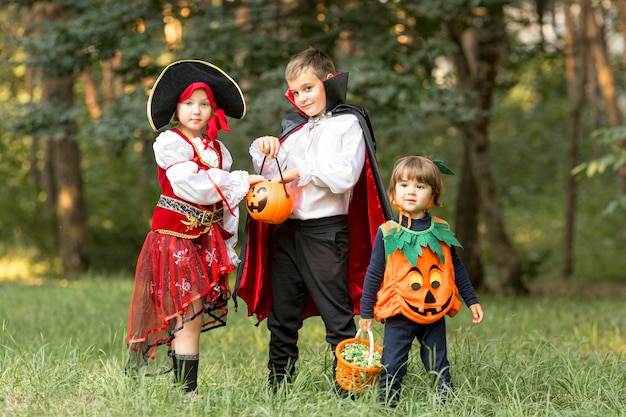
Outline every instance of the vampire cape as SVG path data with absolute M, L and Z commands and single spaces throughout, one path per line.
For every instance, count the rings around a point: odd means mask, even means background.
M 333 116 L 348 113 L 356 116 L 362 129 L 367 151 L 364 168 L 358 181 L 354 188 L 348 214 L 350 243 L 349 260 L 349 286 L 355 314 L 360 313 L 360 301 L 364 277 L 368 266 L 375 237 L 379 226 L 392 217 L 391 209 L 377 164 L 375 153 L 375 137 L 367 114 L 363 108 L 345 104 L 347 89 L 348 73 L 344 72 L 324 81 L 327 101 L 327 108 Z M 272 301 L 270 274 L 270 266 L 269 240 L 274 226 L 266 223 L 259 222 L 248 216 L 244 238 L 242 243 L 241 262 L 238 269 L 234 296 L 235 306 L 237 306 L 237 297 L 242 298 L 248 306 L 248 316 L 256 315 L 259 322 L 268 316 Z M 302 112 L 287 114 L 282 123 L 281 142 L 307 123 L 308 119 Z M 303 318 L 320 314 L 309 297 L 303 313 Z M 289 90 L 286 97 L 295 105 Z

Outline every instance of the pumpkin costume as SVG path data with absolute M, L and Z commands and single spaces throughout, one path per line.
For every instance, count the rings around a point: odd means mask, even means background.
M 304 318 L 320 314 L 326 325 L 326 339 L 333 349 L 341 341 L 354 336 L 356 332 L 353 316 L 359 312 L 363 280 L 378 226 L 391 217 L 391 210 L 376 162 L 374 135 L 364 109 L 345 104 L 348 73 L 339 73 L 323 82 L 326 93 L 326 114 L 310 119 L 298 108 L 289 90 L 285 95 L 299 112 L 287 115 L 282 121 L 281 145 L 278 160 L 281 164 L 301 167 L 300 179 L 287 184 L 296 202 L 291 217 L 278 226 L 262 223 L 248 217 L 242 250 L 235 295 L 246 302 L 249 316 L 256 315 L 259 322 L 266 318 L 271 332 L 269 369 L 271 383 L 292 376 L 298 355 L 297 334 Z M 278 170 L 273 163 L 267 163 L 262 173 L 269 178 Z M 251 156 L 259 158 L 254 142 L 251 147 Z M 341 172 L 332 172 L 338 166 L 350 166 Z M 354 184 L 344 178 L 354 175 Z M 332 186 L 343 191 L 330 192 Z
M 436 382 L 440 390 L 445 391 L 452 388 L 452 383 L 447 355 L 445 315 L 455 316 L 462 307 L 457 295 L 462 297 L 468 307 L 478 302 L 465 268 L 455 250 L 460 245 L 444 220 L 429 215 L 422 219 L 412 219 L 411 224 L 403 215 L 401 227 L 397 221 L 390 221 L 381 226 L 377 234 L 370 264 L 365 279 L 361 303 L 361 317 L 365 319 L 373 318 L 385 323 L 382 361 L 383 367 L 380 384 L 381 403 L 394 404 L 399 398 L 402 380 L 407 371 L 407 364 L 413 341 L 416 337 L 420 344 L 420 356 L 425 368 Z
M 428 324 L 435 322 L 447 314 L 451 317 L 455 316 L 461 307 L 454 278 L 454 268 L 450 246 L 461 246 L 450 230 L 446 221 L 432 216 L 430 227 L 422 231 L 415 231 L 399 226 L 397 222 L 391 220 L 380 226 L 382 232 L 386 256 L 384 278 L 377 295 L 377 299 L 374 309 L 374 318 L 381 322 L 394 315 L 401 314 L 417 323 Z

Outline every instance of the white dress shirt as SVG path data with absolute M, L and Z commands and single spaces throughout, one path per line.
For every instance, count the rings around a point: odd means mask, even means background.
M 288 184 L 294 199 L 294 208 L 290 217 L 303 220 L 314 219 L 347 214 L 353 189 L 359 178 L 364 165 L 366 148 L 361 127 L 357 118 L 351 114 L 343 114 L 333 117 L 328 113 L 319 117 L 310 119 L 305 125 L 290 135 L 281 143 L 278 158 L 282 171 L 297 166 L 300 170 L 299 179 Z M 255 169 L 259 172 L 264 157 L 259 151 L 258 138 L 249 147 Z M 278 170 L 275 160 L 266 159 L 261 175 L 271 179 Z

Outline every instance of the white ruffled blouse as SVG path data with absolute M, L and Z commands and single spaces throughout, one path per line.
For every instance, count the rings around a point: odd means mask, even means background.
M 200 169 L 194 160 L 194 146 L 202 160 L 212 167 L 219 167 L 219 157 L 217 152 L 212 148 L 205 149 L 200 137 L 190 138 L 193 147 L 175 132 L 168 130 L 159 134 L 153 145 L 156 162 L 160 167 L 166 170 L 166 174 L 176 196 L 186 201 L 203 205 L 209 205 L 222 201 L 222 194 L 233 213 L 224 205 L 224 229 L 234 235 L 226 241 L 230 258 L 234 265 L 239 264 L 239 259 L 234 248 L 237 242 L 239 215 L 238 203 L 246 196 L 249 189 L 249 177 L 247 172 L 242 170 L 229 171 L 233 162 L 231 154 L 223 143 L 219 141 L 222 157 L 222 169 L 216 168 Z

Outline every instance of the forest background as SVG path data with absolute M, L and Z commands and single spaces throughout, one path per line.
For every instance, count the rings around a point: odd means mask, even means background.
M 233 131 L 220 136 L 234 155 L 236 169 L 252 169 L 247 149 L 254 137 L 279 133 L 282 115 L 293 110 L 285 98 L 284 66 L 292 55 L 312 45 L 333 56 L 338 70 L 350 72 L 348 102 L 367 108 L 376 137 L 378 161 L 386 183 L 395 159 L 412 153 L 444 160 L 458 175 L 445 178 L 444 206 L 435 213 L 448 220 L 464 247 L 463 258 L 477 289 L 517 295 L 547 289 L 582 292 L 608 284 L 623 290 L 626 284 L 625 163 L 623 115 L 624 95 L 626 1 L 370 0 L 305 1 L 291 0 L 191 0 L 169 1 L 108 0 L 2 1 L 0 9 L 0 196 L 0 279 L 24 281 L 41 276 L 69 276 L 87 271 L 125 273 L 131 276 L 159 191 L 151 145 L 155 137 L 146 118 L 146 103 L 150 88 L 163 67 L 178 59 L 207 59 L 227 71 L 242 87 L 248 107 L 245 119 L 228 121 Z
M 417 347 L 413 349 L 398 416 L 626 415 L 625 351 L 626 241 L 626 155 L 624 147 L 626 0 L 335 0 L 52 0 L 0 0 L 0 415 L 41 416 L 193 415 L 204 416 L 379 416 L 376 389 L 350 402 L 338 401 L 332 390 L 331 357 L 320 318 L 307 319 L 302 330 L 299 375 L 287 396 L 273 396 L 265 390 L 268 331 L 242 309 L 229 312 L 228 326 L 201 340 L 200 398 L 190 402 L 172 392 L 170 375 L 136 379 L 124 377 L 126 318 L 135 265 L 159 192 L 151 144 L 156 136 L 145 117 L 150 88 L 163 67 L 178 59 L 206 59 L 227 71 L 241 85 L 249 108 L 244 120 L 229 120 L 232 132 L 219 135 L 234 155 L 236 169 L 252 169 L 247 147 L 256 136 L 279 133 L 282 116 L 293 109 L 284 97 L 284 67 L 292 55 L 312 45 L 330 54 L 339 70 L 350 72 L 348 102 L 367 108 L 377 140 L 377 159 L 386 183 L 395 159 L 415 153 L 442 160 L 458 174 L 445 177 L 444 206 L 434 213 L 447 220 L 465 248 L 461 253 L 487 316 L 481 326 L 473 326 L 467 310 L 447 322 L 455 395 L 444 407 L 428 385 Z M 383 327 L 377 323 L 374 330 L 380 342 Z

